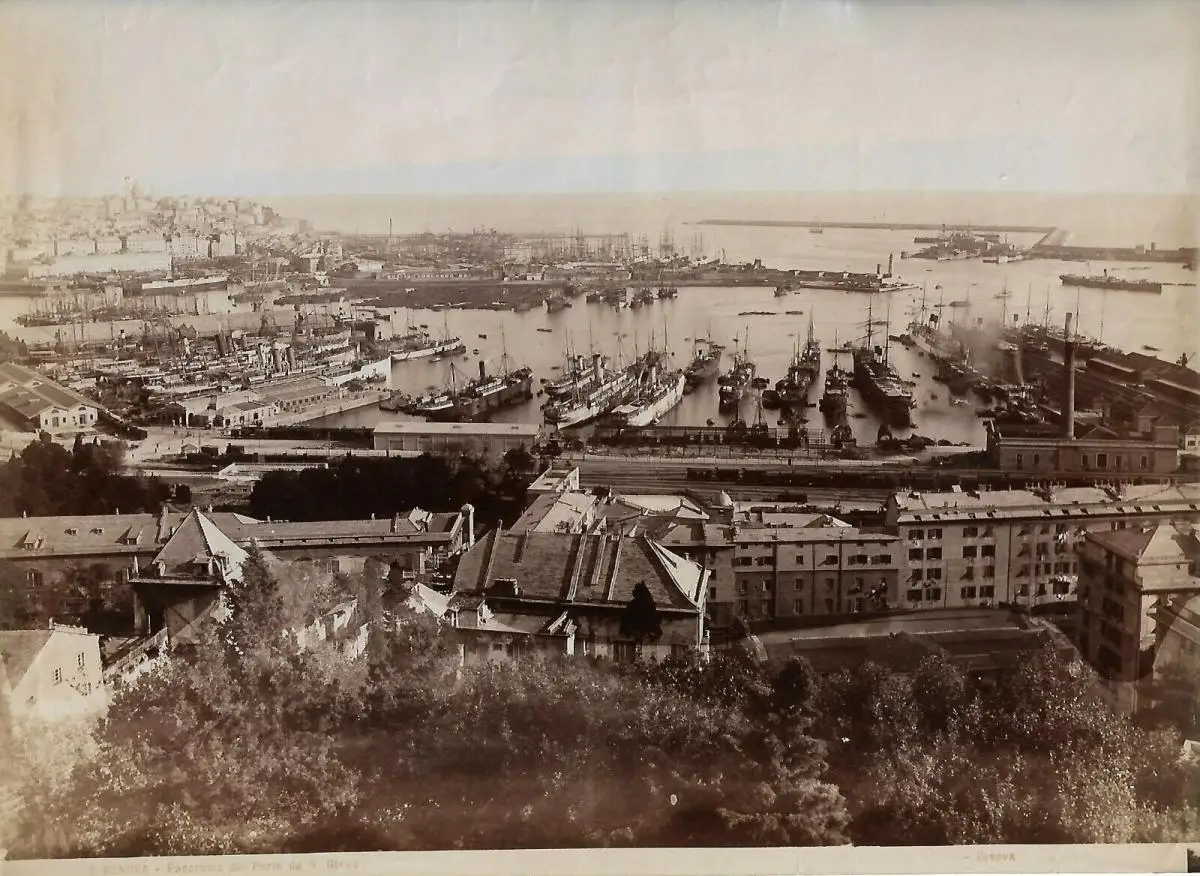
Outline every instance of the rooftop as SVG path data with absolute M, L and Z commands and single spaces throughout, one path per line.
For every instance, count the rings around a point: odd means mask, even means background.
M 659 607 L 695 611 L 703 600 L 703 569 L 669 551 L 646 537 L 610 537 L 603 535 L 571 535 L 539 532 L 523 533 L 495 530 L 462 557 L 455 579 L 456 592 L 483 594 L 494 588 L 498 579 L 516 580 L 522 599 L 564 602 L 625 604 L 630 600 L 635 583 L 644 581 Z
M 51 637 L 52 629 L 43 630 L 8 630 L 0 631 L 0 657 L 10 685 L 15 687 L 19 683 L 38 654 Z

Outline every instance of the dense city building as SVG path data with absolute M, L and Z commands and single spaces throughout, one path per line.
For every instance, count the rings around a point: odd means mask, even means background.
M 1079 548 L 1081 571 L 1078 606 L 1078 646 L 1085 659 L 1098 671 L 1115 705 L 1130 711 L 1138 710 L 1156 671 L 1164 662 L 1197 651 L 1193 639 L 1196 596 L 1200 594 L 1200 543 L 1190 526 L 1163 523 L 1156 525 L 1089 533 Z

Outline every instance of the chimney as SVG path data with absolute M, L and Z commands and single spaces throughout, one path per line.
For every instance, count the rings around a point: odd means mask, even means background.
M 461 513 L 464 515 L 465 539 L 467 550 L 474 546 L 474 507 L 470 504 L 464 504 L 461 509 Z
M 399 531 L 400 516 L 398 512 L 393 515 L 391 526 L 391 533 L 396 535 Z
M 593 372 L 595 379 L 598 381 L 602 380 L 603 376 L 603 366 L 601 354 L 594 354 L 592 358 Z
M 165 541 L 169 536 L 168 523 L 168 512 L 166 504 L 161 507 L 157 525 L 157 535 L 156 540 L 159 542 Z
M 1063 354 L 1064 360 L 1064 393 L 1062 407 L 1062 419 L 1063 437 L 1069 440 L 1074 439 L 1075 413 L 1075 341 L 1073 333 L 1073 313 L 1067 312 L 1065 319 L 1065 328 Z

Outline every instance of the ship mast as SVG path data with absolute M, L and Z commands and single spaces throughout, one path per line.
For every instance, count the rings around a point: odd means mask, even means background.
M 501 323 L 502 341 L 502 346 L 501 369 L 503 372 L 506 379 L 509 374 L 509 359 L 506 344 L 506 333 L 504 325 Z

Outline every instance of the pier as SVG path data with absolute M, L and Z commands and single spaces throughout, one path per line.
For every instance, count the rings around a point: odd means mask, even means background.
M 814 227 L 866 230 L 896 230 L 1003 233 L 1039 233 L 1045 235 L 1050 235 L 1060 230 L 1053 226 L 956 224 L 938 223 L 883 222 L 842 222 L 836 221 L 756 220 L 708 219 L 699 221 L 693 224 L 713 226 L 807 228 Z

